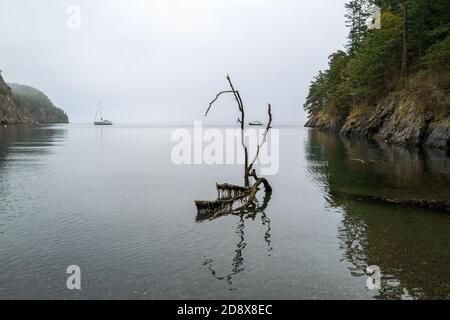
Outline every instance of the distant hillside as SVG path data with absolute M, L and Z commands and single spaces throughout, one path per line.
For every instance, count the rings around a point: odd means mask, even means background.
M 68 123 L 68 118 L 64 111 L 56 107 L 46 95 L 40 91 L 34 88 L 28 86 L 16 84 L 6 84 L 0 74 L 0 123 L 7 124 L 49 123 Z
M 56 107 L 46 95 L 37 89 L 28 86 L 17 84 L 8 84 L 12 92 L 14 102 L 21 112 L 20 113 L 21 117 L 20 122 L 29 123 L 29 122 L 50 123 L 68 123 L 68 118 L 64 111 Z

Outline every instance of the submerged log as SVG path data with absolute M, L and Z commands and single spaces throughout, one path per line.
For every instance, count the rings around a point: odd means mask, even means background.
M 225 183 L 223 184 L 216 184 L 217 191 L 218 190 L 231 190 L 244 192 L 249 190 L 251 188 L 247 187 L 246 187 Z
M 202 215 L 213 216 L 216 214 L 222 215 L 227 214 L 232 214 L 234 210 L 233 205 L 238 202 L 245 202 L 249 194 L 249 192 L 246 187 L 243 191 L 238 194 L 232 196 L 227 198 L 218 196 L 220 197 L 216 200 L 210 201 L 194 201 L 197 208 L 198 215 Z
M 208 215 L 213 213 L 220 212 L 231 211 L 232 209 L 233 201 L 229 200 L 225 201 L 221 200 L 218 200 L 214 201 L 195 201 L 195 204 L 197 208 L 198 212 L 198 214 L 206 214 Z
M 258 193 L 262 184 L 264 187 L 265 193 L 264 208 L 266 206 L 272 192 L 272 188 L 266 178 L 257 178 L 256 182 L 254 183 L 252 187 L 245 187 L 224 183 L 226 184 L 215 184 L 219 194 L 217 200 L 209 201 L 194 201 L 197 208 L 197 221 L 201 221 L 207 219 L 212 219 L 221 216 L 231 214 L 242 214 L 251 213 L 259 210 L 260 209 L 257 205 L 258 201 L 256 197 L 257 193 Z M 241 206 L 234 208 L 234 205 L 240 202 Z M 254 171 L 252 176 L 256 177 Z
M 242 196 L 250 192 L 252 188 L 234 185 L 226 183 L 224 184 L 216 184 L 216 188 L 218 192 L 218 199 L 220 200 L 224 200 L 231 199 L 237 197 Z
M 407 207 L 422 209 L 450 214 L 450 200 L 437 200 L 415 199 L 394 199 L 377 196 L 350 193 L 338 191 L 332 191 L 331 194 L 335 196 L 341 197 L 345 197 L 353 200 L 368 201 L 377 202 L 400 206 Z

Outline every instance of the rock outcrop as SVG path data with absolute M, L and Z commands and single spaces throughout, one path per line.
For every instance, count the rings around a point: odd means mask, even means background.
M 68 123 L 68 117 L 62 110 L 54 106 L 54 105 L 46 95 L 40 91 L 31 87 L 17 84 L 6 84 L 0 73 L 0 124 L 19 124 L 42 123 Z
M 324 130 L 340 132 L 343 136 L 357 136 L 371 138 L 384 141 L 392 144 L 396 144 L 433 147 L 443 149 L 450 149 L 450 107 L 439 112 L 431 112 L 420 103 L 413 95 L 402 93 L 397 93 L 389 96 L 380 101 L 377 105 L 370 107 L 363 107 L 357 108 L 350 113 L 345 119 L 339 120 L 325 113 L 320 113 L 311 116 L 306 126 L 319 128 Z
M 18 110 L 14 102 L 11 90 L 8 86 L 3 80 L 0 73 L 0 124 L 15 123 L 17 118 L 17 112 Z

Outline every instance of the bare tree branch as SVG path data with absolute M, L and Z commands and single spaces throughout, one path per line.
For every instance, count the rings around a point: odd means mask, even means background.
M 241 112 L 242 113 L 244 109 L 244 107 L 238 91 L 236 90 L 235 89 L 233 84 L 232 83 L 230 76 L 227 73 L 227 79 L 231 89 L 234 93 L 235 98 L 237 103 L 238 103 L 239 109 Z
M 236 93 L 233 91 L 223 91 L 219 93 L 218 93 L 214 99 L 209 103 L 209 106 L 205 114 L 205 118 L 207 116 L 209 112 L 212 107 L 212 106 L 218 99 L 221 95 L 231 93 Z
M 239 107 L 240 113 L 241 111 L 241 119 L 240 123 L 241 127 L 241 144 L 244 150 L 244 160 L 245 164 L 244 179 L 244 183 L 247 188 L 250 185 L 248 172 L 248 161 L 249 157 L 248 152 L 248 148 L 246 144 L 245 143 L 245 113 L 243 101 L 238 90 L 235 90 L 234 86 L 229 75 L 227 73 L 227 79 L 229 83 L 230 87 L 234 93 L 236 101 Z
M 241 128 L 241 143 L 244 150 L 245 163 L 244 180 L 245 186 L 248 187 L 250 186 L 249 177 L 248 162 L 249 158 L 247 145 L 245 143 L 245 113 L 244 108 L 243 101 L 238 90 L 235 90 L 234 86 L 228 73 L 226 78 L 228 82 L 231 89 L 226 91 L 219 92 L 216 96 L 214 100 L 212 100 L 205 115 L 207 116 L 213 105 L 218 99 L 221 95 L 229 93 L 233 93 L 234 96 L 241 114 L 240 122 Z
M 272 119 L 271 104 L 268 104 L 268 109 L 269 121 L 264 132 L 262 141 L 261 142 L 258 146 L 257 149 L 255 156 L 247 169 L 251 172 L 253 167 L 257 160 L 258 159 L 261 147 L 266 143 L 268 133 L 271 128 L 272 123 Z
M 270 197 L 272 188 L 267 179 L 258 177 L 253 167 L 257 160 L 262 147 L 267 141 L 267 135 L 272 126 L 272 112 L 270 103 L 268 106 L 268 112 L 269 120 L 260 143 L 257 147 L 257 151 L 252 161 L 249 166 L 249 158 L 248 147 L 245 142 L 245 113 L 243 101 L 238 90 L 236 90 L 229 75 L 227 73 L 227 80 L 231 89 L 232 90 L 220 91 L 210 103 L 205 115 L 207 116 L 212 107 L 221 95 L 231 93 L 234 95 L 237 104 L 241 115 L 239 119 L 241 131 L 241 143 L 244 150 L 245 160 L 244 183 L 244 187 L 227 184 L 217 184 L 218 198 L 214 201 L 195 201 L 198 210 L 199 220 L 204 220 L 204 216 L 210 216 L 214 218 L 222 215 L 231 214 L 237 214 L 254 213 L 261 209 L 258 206 L 258 200 L 256 196 L 260 189 L 260 185 L 264 186 L 266 197 L 265 195 L 266 207 Z M 241 206 L 235 209 L 233 205 L 238 202 L 242 202 Z M 250 187 L 250 177 L 256 181 Z
M 234 213 L 247 213 L 252 210 L 250 210 L 250 209 L 255 207 L 256 197 L 256 195 L 260 189 L 259 186 L 263 183 L 266 193 L 270 193 L 272 192 L 272 188 L 268 182 L 266 178 L 260 178 L 256 180 L 256 181 L 253 185 L 249 192 L 248 191 L 247 199 L 242 206 L 233 210 Z

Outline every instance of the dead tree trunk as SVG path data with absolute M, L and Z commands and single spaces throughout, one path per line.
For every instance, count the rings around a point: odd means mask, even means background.
M 218 100 L 221 95 L 226 94 L 233 94 L 235 99 L 237 103 L 240 114 L 240 118 L 237 119 L 240 124 L 241 132 L 241 144 L 243 148 L 244 152 L 244 183 L 245 187 L 250 187 L 250 179 L 251 173 L 256 162 L 259 156 L 260 150 L 262 146 L 266 143 L 268 133 L 271 128 L 272 124 L 272 111 L 270 103 L 268 106 L 268 112 L 269 120 L 264 133 L 262 141 L 257 147 L 257 151 L 251 163 L 249 163 L 249 158 L 248 147 L 245 142 L 245 110 L 243 101 L 238 90 L 236 90 L 233 84 L 229 75 L 226 76 L 227 80 L 229 84 L 231 90 L 222 91 L 217 94 L 215 98 L 211 101 L 207 110 L 205 114 L 205 118 L 208 115 L 214 103 Z
M 214 201 L 195 201 L 196 206 L 201 220 L 206 216 L 215 217 L 229 213 L 240 214 L 254 212 L 258 209 L 256 196 L 262 184 L 267 195 L 272 192 L 272 187 L 266 178 L 259 178 L 256 173 L 254 166 L 259 156 L 260 151 L 262 147 L 267 141 L 267 136 L 272 126 L 272 111 L 270 103 L 268 106 L 268 115 L 269 119 L 261 141 L 257 148 L 254 158 L 249 163 L 249 156 L 248 147 L 245 141 L 245 111 L 243 101 L 238 90 L 236 90 L 228 74 L 227 80 L 231 90 L 220 91 L 210 103 L 205 115 L 206 118 L 214 104 L 222 94 L 233 94 L 239 109 L 240 117 L 238 120 L 241 130 L 241 142 L 244 152 L 244 187 L 227 184 L 217 184 L 218 199 Z M 244 204 L 236 209 L 232 205 L 239 201 Z M 252 177 L 255 181 L 253 185 L 249 184 Z M 270 200 L 270 196 L 264 198 Z
M 235 98 L 238 104 L 241 115 L 240 121 L 241 129 L 241 143 L 244 149 L 245 165 L 244 180 L 244 184 L 247 188 L 250 185 L 249 181 L 249 177 L 247 169 L 248 167 L 248 148 L 245 143 L 245 112 L 243 102 L 239 93 L 239 91 L 236 91 L 233 85 L 229 76 L 230 75 L 227 75 L 227 79 L 231 88 L 234 93 Z

